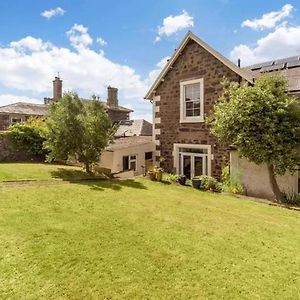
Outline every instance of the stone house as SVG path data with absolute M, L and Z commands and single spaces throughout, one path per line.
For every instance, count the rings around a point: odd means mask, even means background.
M 53 98 L 44 98 L 44 104 L 28 103 L 18 102 L 0 107 L 0 131 L 6 130 L 11 125 L 17 123 L 24 123 L 29 117 L 44 116 L 48 114 L 48 105 L 53 101 L 59 101 L 63 94 L 62 87 L 62 81 L 59 77 L 55 77 L 53 81 Z M 118 96 L 118 89 L 113 87 L 108 86 L 108 92 L 107 101 L 103 102 L 106 107 L 109 118 L 114 123 L 130 119 L 130 113 L 134 111 L 125 107 L 119 105 Z M 84 101 L 88 99 L 83 99 Z
M 246 68 L 241 68 L 230 61 L 192 33 L 190 31 L 185 37 L 157 78 L 144 98 L 153 103 L 153 139 L 156 144 L 156 158 L 163 157 L 162 167 L 167 171 L 185 175 L 189 178 L 203 174 L 220 178 L 222 167 L 230 162 L 230 148 L 218 141 L 216 137 L 211 134 L 208 126 L 205 121 L 222 92 L 221 80 L 225 77 L 232 81 L 253 83 L 255 78 L 266 72 L 281 72 L 289 78 L 290 92 L 298 96 L 300 92 L 300 64 L 299 57 L 295 57 L 266 63 Z

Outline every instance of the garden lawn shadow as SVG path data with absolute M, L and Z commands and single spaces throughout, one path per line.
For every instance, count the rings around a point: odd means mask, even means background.
M 106 189 L 110 189 L 116 191 L 120 191 L 122 188 L 127 187 L 131 188 L 138 189 L 146 190 L 147 188 L 143 183 L 139 181 L 135 181 L 134 179 L 130 179 L 122 180 L 114 179 L 108 180 L 110 179 L 104 180 L 106 179 L 101 179 L 96 181 L 94 180 L 89 180 L 75 181 L 72 183 L 78 184 L 85 185 L 89 186 L 92 190 L 98 191 L 102 191 Z

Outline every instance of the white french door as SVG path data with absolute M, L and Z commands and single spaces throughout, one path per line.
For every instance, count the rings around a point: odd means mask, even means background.
M 181 152 L 179 153 L 180 159 L 180 174 L 185 176 L 190 179 L 196 176 L 207 175 L 207 154 L 192 153 L 186 152 Z

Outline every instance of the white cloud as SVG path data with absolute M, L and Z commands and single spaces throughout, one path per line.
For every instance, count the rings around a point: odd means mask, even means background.
M 55 16 L 62 16 L 64 15 L 66 11 L 60 7 L 56 7 L 56 8 L 48 10 L 43 11 L 41 14 L 41 16 L 45 17 L 45 18 L 49 19 Z
M 42 100 L 43 99 L 38 99 L 24 96 L 20 96 L 11 94 L 1 94 L 0 97 L 0 106 L 2 106 L 18 102 L 25 102 L 41 104 L 43 103 Z
M 136 111 L 134 116 L 140 117 L 144 116 L 148 118 L 151 113 L 151 106 L 149 102 L 143 99 L 149 85 L 150 79 L 147 77 L 143 79 L 135 70 L 127 65 L 118 63 L 108 59 L 103 52 L 97 52 L 90 48 L 93 39 L 90 36 L 86 27 L 75 24 L 67 34 L 71 45 L 75 47 L 73 50 L 65 47 L 59 47 L 51 43 L 38 38 L 29 36 L 16 41 L 12 41 L 9 45 L 0 47 L 0 86 L 10 91 L 9 94 L 21 94 L 25 97 L 0 95 L 0 105 L 17 101 L 34 102 L 39 101 L 28 96 L 32 95 L 40 100 L 40 104 L 44 96 L 52 96 L 52 80 L 54 75 L 60 72 L 63 82 L 64 91 L 72 90 L 77 91 L 81 97 L 88 97 L 93 94 L 99 94 L 102 100 L 106 100 L 108 85 L 119 87 L 120 96 L 119 97 L 121 106 L 127 103 L 131 104 Z
M 66 32 L 68 36 L 72 46 L 79 50 L 79 49 L 83 49 L 86 48 L 93 43 L 93 39 L 91 37 L 88 32 L 88 28 L 80 24 L 74 24 L 70 30 Z
M 264 61 L 291 56 L 298 55 L 300 54 L 300 26 L 289 26 L 285 25 L 277 28 L 272 32 L 257 41 L 256 45 L 252 47 L 242 44 L 236 47 L 231 51 L 230 56 L 232 60 L 237 60 L 239 57 L 241 60 L 243 65 L 248 65 Z
M 107 44 L 107 43 L 103 38 L 99 37 L 96 39 L 96 42 L 101 46 L 106 46 Z
M 162 70 L 167 63 L 170 58 L 170 56 L 168 56 L 163 58 L 156 64 L 156 68 L 149 73 L 147 80 L 149 84 L 150 85 L 154 84 L 153 83 L 159 75 Z
M 264 14 L 261 18 L 252 20 L 247 19 L 242 23 L 242 27 L 248 27 L 254 30 L 261 30 L 274 28 L 279 22 L 286 18 L 291 14 L 293 10 L 293 6 L 290 4 L 286 4 L 278 11 L 271 12 Z
M 158 34 L 155 40 L 156 42 L 160 41 L 163 36 L 170 36 L 181 30 L 195 26 L 194 25 L 194 21 L 193 17 L 188 14 L 184 9 L 181 14 L 175 16 L 171 15 L 163 19 L 163 26 L 159 26 L 157 32 Z
M 28 36 L 18 41 L 14 41 L 10 43 L 10 46 L 18 51 L 30 51 L 35 52 L 49 49 L 52 47 L 51 43 L 47 42 L 46 43 L 41 40 L 43 39 L 37 39 L 30 36 Z

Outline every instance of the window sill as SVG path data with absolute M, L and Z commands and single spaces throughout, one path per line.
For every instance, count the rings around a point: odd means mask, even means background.
M 180 123 L 203 123 L 205 122 L 204 118 L 187 118 L 183 119 L 180 119 Z

